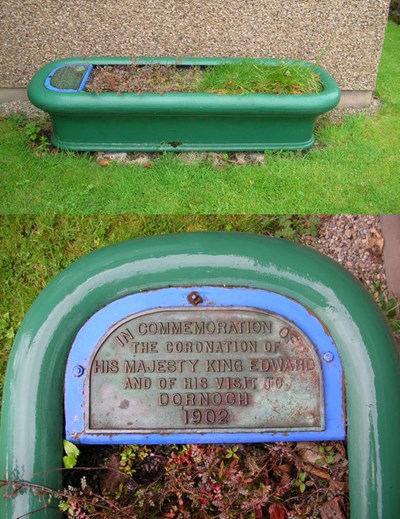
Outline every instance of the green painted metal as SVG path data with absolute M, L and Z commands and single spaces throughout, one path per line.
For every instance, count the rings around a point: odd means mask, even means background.
M 379 309 L 361 285 L 339 265 L 309 248 L 287 241 L 236 233 L 195 233 L 138 239 L 100 250 L 79 260 L 54 279 L 33 304 L 19 330 L 11 355 L 6 376 L 0 442 L 0 474 L 10 479 L 20 479 L 59 488 L 61 484 L 63 425 L 63 382 L 66 358 L 76 333 L 92 314 L 113 300 L 135 292 L 169 286 L 218 285 L 254 287 L 282 293 L 309 308 L 326 326 L 338 347 L 344 369 L 346 382 L 351 509 L 352 519 L 400 518 L 400 501 L 398 495 L 398 482 L 400 422 L 399 404 L 400 390 L 400 368 L 393 338 Z M 11 519 L 41 508 L 39 499 L 27 491 L 8 499 L 0 499 L 0 518 Z M 60 512 L 48 509 L 37 513 L 35 517 L 47 519 L 60 516 Z
M 44 85 L 46 78 L 55 68 L 65 65 L 83 62 L 82 58 L 70 58 L 52 62 L 41 69 L 33 78 L 28 89 L 28 96 L 32 103 L 50 114 L 53 125 L 52 143 L 60 148 L 78 150 L 127 151 L 214 151 L 288 149 L 303 149 L 311 147 L 314 142 L 313 131 L 317 117 L 335 107 L 340 99 L 340 91 L 335 81 L 325 70 L 310 63 L 301 62 L 304 66 L 313 67 L 320 76 L 324 88 L 321 93 L 296 95 L 253 94 L 239 95 L 221 95 L 205 93 L 188 93 L 146 94 L 124 93 L 57 92 L 46 89 Z M 211 66 L 224 62 L 232 62 L 236 59 L 198 58 L 189 58 L 178 60 L 174 58 L 141 58 L 134 61 L 140 64 L 156 63 L 186 65 Z M 86 58 L 85 62 L 94 65 L 132 64 L 131 58 Z M 260 59 L 259 63 L 274 64 L 277 60 Z

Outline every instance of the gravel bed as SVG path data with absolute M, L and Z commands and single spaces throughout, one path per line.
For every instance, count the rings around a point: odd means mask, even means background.
M 341 214 L 330 216 L 323 216 L 317 237 L 304 236 L 301 242 L 314 248 L 318 251 L 335 260 L 352 273 L 367 289 L 377 299 L 379 293 L 378 288 L 386 294 L 387 290 L 386 278 L 383 261 L 383 248 L 384 242 L 381 231 L 379 215 L 350 215 Z
M 0 115 L 6 115 L 12 113 L 21 113 L 25 114 L 29 118 L 34 118 L 39 116 L 41 117 L 49 115 L 33 105 L 28 101 L 17 100 L 19 101 L 10 101 L 0 104 Z

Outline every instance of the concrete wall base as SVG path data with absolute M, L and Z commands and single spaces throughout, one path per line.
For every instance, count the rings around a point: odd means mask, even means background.
M 390 295 L 400 298 L 400 234 L 400 215 L 396 214 L 387 214 L 385 215 L 381 215 L 380 218 L 384 240 L 384 244 L 383 255 L 386 274 L 388 291 Z
M 341 108 L 360 108 L 367 107 L 371 104 L 372 100 L 372 91 L 357 91 L 341 90 L 342 97 L 339 106 Z
M 27 96 L 26 89 L 24 88 L 0 88 L 0 104 L 8 102 L 19 101 L 25 101 L 28 99 Z

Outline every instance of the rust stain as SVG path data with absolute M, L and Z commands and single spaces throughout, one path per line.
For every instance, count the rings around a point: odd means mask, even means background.
M 182 145 L 183 143 L 180 141 L 172 141 L 167 143 L 169 144 L 174 148 L 176 148 Z
M 204 301 L 203 299 L 198 292 L 194 291 L 188 294 L 187 299 L 191 305 L 196 306 L 200 304 Z

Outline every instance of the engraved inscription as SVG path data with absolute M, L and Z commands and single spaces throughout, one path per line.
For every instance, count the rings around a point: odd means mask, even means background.
M 111 329 L 91 357 L 87 381 L 86 421 L 88 430 L 112 432 L 128 431 L 151 432 L 172 430 L 227 431 L 263 431 L 324 430 L 324 389 L 321 365 L 314 346 L 301 329 L 281 316 L 252 308 L 227 308 L 190 307 L 164 310 L 154 310 L 131 316 Z

